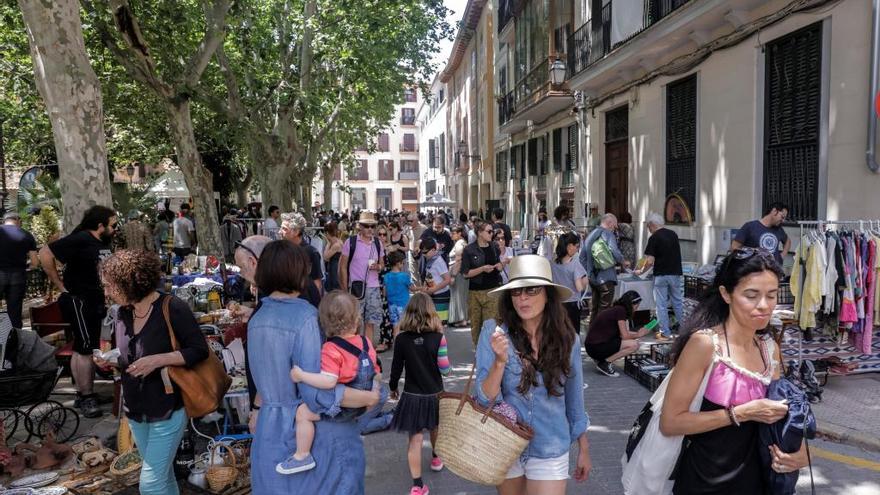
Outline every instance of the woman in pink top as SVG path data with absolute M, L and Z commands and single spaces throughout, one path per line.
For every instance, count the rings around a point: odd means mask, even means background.
M 766 399 L 766 389 L 771 380 L 779 377 L 781 356 L 772 338 L 764 333 L 776 304 L 781 269 L 770 252 L 752 248 L 740 248 L 728 255 L 715 279 L 713 286 L 687 323 L 687 329 L 676 342 L 674 349 L 676 371 L 671 376 L 661 414 L 660 429 L 664 435 L 685 435 L 685 441 L 674 478 L 673 494 L 765 494 L 764 474 L 768 468 L 780 472 L 791 472 L 807 465 L 805 449 L 788 455 L 771 445 L 772 466 L 763 466 L 759 453 L 758 422 L 772 424 L 786 416 L 787 407 L 783 402 Z M 707 370 L 711 370 L 700 410 L 692 413 L 689 407 Z

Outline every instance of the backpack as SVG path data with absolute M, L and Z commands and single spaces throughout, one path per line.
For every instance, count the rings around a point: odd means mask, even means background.
M 609 245 L 601 235 L 591 244 L 591 254 L 594 262 L 594 266 L 599 270 L 605 270 L 611 268 L 616 264 Z

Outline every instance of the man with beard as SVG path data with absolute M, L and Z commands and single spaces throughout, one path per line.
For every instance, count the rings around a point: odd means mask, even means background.
M 72 233 L 43 247 L 39 253 L 41 265 L 51 281 L 60 292 L 58 302 L 65 320 L 71 326 L 74 353 L 71 358 L 71 370 L 78 393 L 78 403 L 83 415 L 88 418 L 99 418 L 102 414 L 93 390 L 95 368 L 92 359 L 93 350 L 98 348 L 103 318 L 106 312 L 104 292 L 98 270 L 99 263 L 111 255 L 111 242 L 117 227 L 117 217 L 115 211 L 107 207 L 96 205 L 86 211 L 81 222 Z M 64 264 L 64 280 L 60 278 L 55 261 Z
M 788 206 L 780 202 L 772 202 L 766 209 L 762 218 L 747 222 L 740 228 L 731 244 L 731 250 L 735 250 L 743 246 L 763 249 L 773 254 L 780 267 L 783 263 L 783 256 L 789 253 L 791 245 L 791 241 L 782 226 L 788 215 L 789 211 Z

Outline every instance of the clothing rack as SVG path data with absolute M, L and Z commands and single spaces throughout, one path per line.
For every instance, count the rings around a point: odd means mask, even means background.
M 797 221 L 800 231 L 798 250 L 800 248 L 806 233 L 810 231 L 825 231 L 827 226 L 850 227 L 846 230 L 866 231 L 865 227 L 876 232 L 880 232 L 880 219 L 859 219 L 855 220 L 819 220 Z M 803 348 L 803 329 L 798 332 L 797 347 L 797 360 L 799 368 L 803 360 L 804 349 Z M 805 284 L 801 283 L 798 299 L 802 298 L 804 285 Z M 785 330 L 783 327 L 783 344 L 785 340 Z M 869 331 L 873 332 L 873 325 L 870 325 Z M 801 280 L 805 280 L 802 275 Z M 832 354 L 824 354 L 827 356 Z

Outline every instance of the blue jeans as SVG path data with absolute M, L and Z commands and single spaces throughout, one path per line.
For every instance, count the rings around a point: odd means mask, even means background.
M 681 325 L 683 312 L 682 308 L 684 285 L 683 277 L 678 275 L 661 275 L 654 277 L 654 285 L 653 294 L 655 300 L 659 331 L 666 336 L 670 336 L 671 332 L 669 327 L 668 308 L 671 301 L 674 313 L 677 322 Z
M 140 483 L 139 490 L 141 495 L 179 495 L 178 485 L 173 469 L 173 463 L 178 448 L 183 436 L 187 420 L 186 411 L 182 408 L 173 413 L 168 420 L 149 423 L 142 423 L 129 420 L 129 425 L 134 437 L 136 445 L 143 460 L 143 465 L 140 476 Z

